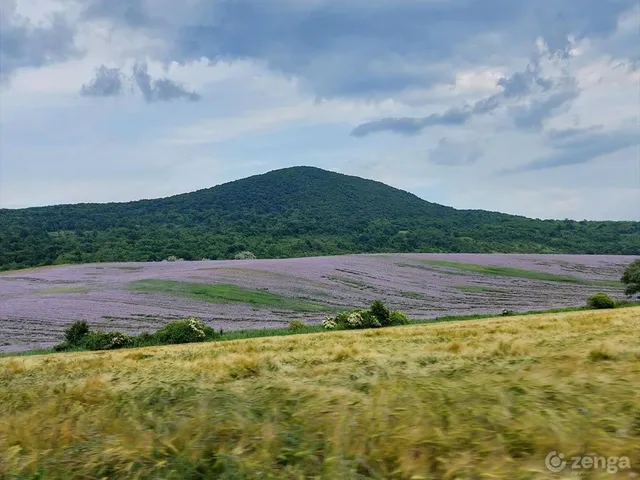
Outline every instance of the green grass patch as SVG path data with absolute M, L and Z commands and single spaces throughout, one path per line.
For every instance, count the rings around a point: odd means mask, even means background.
M 129 285 L 132 290 L 145 293 L 161 293 L 215 303 L 238 303 L 250 305 L 257 307 L 274 308 L 302 312 L 315 312 L 334 311 L 334 308 L 317 303 L 291 298 L 284 297 L 267 291 L 246 289 L 238 286 L 226 284 L 207 284 L 166 280 L 159 280 L 152 279 L 133 282 Z
M 363 281 L 346 277 L 334 275 L 327 275 L 327 279 L 351 286 L 362 288 L 375 288 Z
M 401 296 L 407 298 L 417 299 L 421 299 L 425 298 L 425 294 L 419 292 L 407 291 L 402 291 L 398 293 Z
M 223 332 L 218 338 L 219 341 L 226 341 L 277 336 L 285 336 L 301 334 L 317 333 L 326 332 L 326 329 L 320 325 L 307 325 L 304 329 L 298 331 L 287 328 L 256 329 L 252 329 L 233 331 Z
M 85 293 L 89 291 L 89 288 L 85 286 L 71 286 L 69 287 L 60 287 L 47 289 L 43 290 L 39 290 L 38 293 L 45 294 L 55 294 L 78 293 Z
M 504 293 L 504 290 L 494 287 L 475 285 L 460 285 L 453 287 L 458 290 L 465 293 Z
M 487 275 L 500 276 L 516 278 L 522 278 L 534 280 L 558 282 L 578 284 L 591 284 L 615 286 L 620 285 L 620 282 L 597 280 L 599 281 L 589 281 L 570 276 L 549 273 L 510 267 L 504 267 L 492 265 L 484 265 L 456 262 L 444 260 L 422 260 L 426 263 L 430 265 L 443 267 Z

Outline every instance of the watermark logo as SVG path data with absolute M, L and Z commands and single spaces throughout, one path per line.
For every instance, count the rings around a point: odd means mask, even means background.
M 629 458 L 625 456 L 620 457 L 610 456 L 612 457 L 598 456 L 592 453 L 587 455 L 568 457 L 563 453 L 555 451 L 550 451 L 545 458 L 545 466 L 551 472 L 558 473 L 566 469 L 575 470 L 583 470 L 599 469 L 604 470 L 608 473 L 613 474 L 617 473 L 619 470 L 630 469 L 631 466 Z

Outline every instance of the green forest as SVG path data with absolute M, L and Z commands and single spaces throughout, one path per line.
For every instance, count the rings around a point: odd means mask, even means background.
M 259 258 L 277 258 L 354 253 L 408 252 L 640 254 L 640 222 L 541 220 L 479 210 L 459 210 L 425 201 L 412 194 L 377 182 L 309 167 L 293 167 L 274 171 L 194 192 L 161 199 L 135 201 L 123 203 L 62 205 L 11 210 L 0 208 L 0 270 L 7 270 L 55 264 L 126 261 L 161 261 L 173 256 L 186 260 L 231 259 L 240 251 L 251 251 Z

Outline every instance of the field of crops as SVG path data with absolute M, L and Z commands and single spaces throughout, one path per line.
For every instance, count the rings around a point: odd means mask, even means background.
M 50 346 L 60 341 L 64 327 L 74 320 L 87 320 L 94 329 L 117 330 L 133 334 L 155 329 L 168 320 L 193 315 L 219 330 L 281 327 L 294 318 L 317 324 L 329 312 L 339 309 L 367 306 L 373 299 L 381 299 L 392 308 L 404 311 L 413 319 L 498 312 L 504 308 L 520 311 L 582 305 L 591 293 L 603 290 L 621 299 L 620 275 L 634 257 L 616 256 L 437 254 L 383 254 L 267 260 L 97 264 L 49 267 L 0 274 L 0 352 Z
M 606 478 L 637 478 L 640 468 L 640 306 L 622 309 L 549 314 L 356 331 L 349 331 L 139 349 L 0 358 L 0 477 L 54 479 L 114 478 L 165 479 L 360 479 L 447 479 L 497 478 L 501 479 Z M 569 459 L 577 455 L 618 459 L 613 472 L 601 466 L 576 471 L 570 462 L 561 473 L 550 473 L 543 459 L 554 450 Z

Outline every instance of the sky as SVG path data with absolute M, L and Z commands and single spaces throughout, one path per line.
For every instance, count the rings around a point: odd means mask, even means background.
M 184 193 L 284 167 L 308 165 L 376 180 L 413 193 L 426 200 L 463 209 L 483 209 L 541 218 L 640 221 L 640 2 L 633 0 L 181 0 L 0 0 L 0 208 L 12 208 L 67 203 L 125 201 Z

